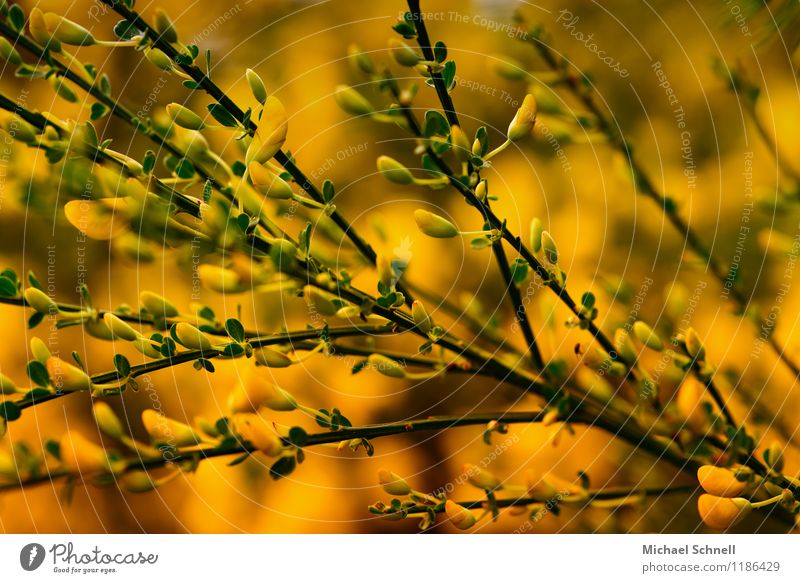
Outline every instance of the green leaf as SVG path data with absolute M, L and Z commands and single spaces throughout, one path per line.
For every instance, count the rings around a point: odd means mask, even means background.
M 456 66 L 455 62 L 451 60 L 446 63 L 442 72 L 442 76 L 448 91 L 450 91 L 454 88 L 455 84 Z
M 98 102 L 94 102 L 91 107 L 91 111 L 90 120 L 96 120 L 100 119 L 106 115 L 110 111 L 107 106 Z
M 12 297 L 16 296 L 18 292 L 17 283 L 5 276 L 0 276 L 0 296 L 5 298 Z
M 11 401 L 2 401 L 0 404 L 0 417 L 4 418 L 7 421 L 15 421 L 21 417 L 22 411 L 17 404 Z
M 271 466 L 269 472 L 273 480 L 278 480 L 292 473 L 296 467 L 296 461 L 294 457 L 282 457 Z
M 209 307 L 205 306 L 196 314 L 201 318 L 205 320 L 211 321 L 213 322 L 215 318 L 215 312 Z
M 234 174 L 240 177 L 244 175 L 246 168 L 245 164 L 242 161 L 238 160 L 231 165 L 231 169 Z
M 300 447 L 304 447 L 308 442 L 308 434 L 302 427 L 294 426 L 289 431 L 288 437 L 291 444 Z
M 240 345 L 236 343 L 232 343 L 225 346 L 223 350 L 219 354 L 224 357 L 234 358 L 240 356 L 244 353 L 244 348 Z
M 117 22 L 115 26 L 113 27 L 113 31 L 118 38 L 122 40 L 128 40 L 137 35 L 141 32 L 131 23 L 127 20 L 124 19 Z
M 322 196 L 325 203 L 328 203 L 332 201 L 335 195 L 335 190 L 334 185 L 332 181 L 328 179 L 323 182 L 322 189 Z
M 53 394 L 50 390 L 38 387 L 30 390 L 24 394 L 22 400 L 26 402 L 36 403 L 36 402 L 44 399 L 51 396 Z
M 179 160 L 174 170 L 175 174 L 180 178 L 185 179 L 191 178 L 195 173 L 195 169 L 193 164 L 188 159 L 184 158 Z
M 143 169 L 146 174 L 150 174 L 153 170 L 155 166 L 156 161 L 156 157 L 155 153 L 151 150 L 147 150 L 143 159 L 142 165 Z
M 428 110 L 425 115 L 422 131 L 424 137 L 429 138 L 435 135 L 446 136 L 450 135 L 450 125 L 444 116 L 439 111 L 433 110 Z
M 29 271 L 27 275 L 28 280 L 31 286 L 41 291 L 45 291 L 41 283 L 36 276 L 33 271 Z
M 199 359 L 198 359 L 197 363 L 199 363 L 201 368 L 205 369 L 208 372 L 213 373 L 215 372 L 215 368 L 213 364 L 210 360 L 203 358 Z
M 26 371 L 28 376 L 36 385 L 44 387 L 48 386 L 50 382 L 49 374 L 44 364 L 35 360 L 33 360 L 28 362 Z
M 10 6 L 8 16 L 9 23 L 11 24 L 16 31 L 22 31 L 24 27 L 25 23 L 25 15 L 23 10 L 18 4 L 14 4 Z
M 196 90 L 201 88 L 202 86 L 198 83 L 192 80 L 184 80 L 182 83 L 183 86 L 191 90 Z
M 207 205 L 210 201 L 212 194 L 212 184 L 211 180 L 205 180 L 203 187 L 203 200 Z
M 211 115 L 222 125 L 228 127 L 238 127 L 239 124 L 235 117 L 226 109 L 221 105 L 217 103 L 208 105 L 208 109 Z
M 51 456 L 57 460 L 61 461 L 61 456 L 60 445 L 58 441 L 52 440 L 48 440 L 45 444 L 45 449 Z
M 124 355 L 120 354 L 116 354 L 113 359 L 115 367 L 120 377 L 124 378 L 129 376 L 131 371 L 131 366 L 128 360 Z
M 445 61 L 447 57 L 447 48 L 444 42 L 439 41 L 435 43 L 434 51 L 434 55 L 436 63 L 441 63 Z
M 44 320 L 45 314 L 40 312 L 36 312 L 32 314 L 28 320 L 27 325 L 29 329 L 33 329 Z
M 234 318 L 226 319 L 225 328 L 230 337 L 239 342 L 243 342 L 245 339 L 245 331 L 243 326 L 240 321 Z
M 523 259 L 517 258 L 511 266 L 512 278 L 513 283 L 518 286 L 524 283 L 528 275 L 529 270 L 529 266 L 527 262 Z

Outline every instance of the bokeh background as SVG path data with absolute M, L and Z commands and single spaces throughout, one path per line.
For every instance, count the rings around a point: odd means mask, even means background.
M 744 113 L 742 103 L 711 70 L 715 60 L 741 63 L 763 89 L 757 112 L 791 162 L 798 165 L 798 92 L 790 53 L 780 40 L 758 45 L 764 17 L 736 22 L 735 2 L 689 3 L 455 1 L 423 1 L 433 40 L 444 40 L 459 69 L 453 98 L 468 132 L 486 124 L 496 146 L 529 84 L 497 75 L 497 58 L 512 57 L 533 72 L 546 70 L 531 45 L 509 33 L 515 11 L 547 28 L 555 49 L 592 74 L 600 97 L 658 186 L 678 203 L 681 213 L 725 262 L 736 256 L 741 226 L 749 227 L 741 248 L 740 284 L 765 311 L 774 305 L 780 283 L 794 286 L 783 302 L 776 334 L 797 355 L 797 278 L 783 249 L 800 231 L 796 204 L 774 205 L 778 190 L 795 190 Z M 480 229 L 474 213 L 452 191 L 393 186 L 376 174 L 375 159 L 385 153 L 413 166 L 412 144 L 398 128 L 347 116 L 334 103 L 336 85 L 364 83 L 347 64 L 347 47 L 354 42 L 401 77 L 410 75 L 386 54 L 391 25 L 406 7 L 403 1 L 331 2 L 190 2 L 165 5 L 184 40 L 214 51 L 213 79 L 239 103 L 251 102 L 243 71 L 254 68 L 290 111 L 289 149 L 317 184 L 329 177 L 337 186 L 337 207 L 384 252 L 410 236 L 413 242 L 408 278 L 459 302 L 474 293 L 487 313 L 496 312 L 504 336 L 521 349 L 521 339 L 510 332 L 511 315 L 490 253 L 473 251 L 459 241 L 426 239 L 414 228 L 412 210 L 426 204 L 444 209 L 462 228 Z M 327 448 L 308 451 L 308 460 L 289 478 L 273 483 L 259 457 L 230 469 L 224 459 L 209 461 L 150 495 L 125 494 L 115 488 L 77 487 L 70 504 L 63 501 L 60 482 L 0 495 L 0 530 L 7 532 L 204 532 L 359 533 L 415 531 L 415 521 L 387 522 L 368 515 L 367 504 L 390 498 L 376 485 L 378 468 L 392 468 L 421 490 L 434 491 L 458 480 L 462 465 L 493 458 L 487 468 L 510 483 L 524 483 L 524 470 L 549 471 L 572 481 L 580 470 L 590 475 L 593 486 L 668 483 L 676 472 L 599 431 L 577 427 L 552 446 L 548 427 L 516 426 L 488 447 L 475 427 L 377 440 L 375 457 Z M 640 317 L 671 333 L 662 293 L 677 281 L 700 294 L 690 322 L 705 339 L 711 361 L 718 364 L 723 393 L 735 392 L 733 413 L 752 422 L 755 435 L 786 441 L 798 431 L 798 384 L 767 350 L 754 355 L 757 331 L 739 316 L 651 201 L 636 195 L 620 155 L 566 118 L 540 115 L 540 125 L 557 136 L 557 146 L 540 134 L 499 156 L 488 174 L 497 213 L 516 231 L 527 232 L 530 219 L 539 216 L 557 241 L 571 290 L 596 292 L 602 325 L 608 331 L 628 318 L 632 303 L 641 303 Z M 4 144 L 0 175 L 0 263 L 23 273 L 31 268 L 55 287 L 59 301 L 77 301 L 76 285 L 84 275 L 97 306 L 136 305 L 140 290 L 162 292 L 186 310 L 194 291 L 190 264 L 181 252 L 158 250 L 151 264 L 137 264 L 116 253 L 106 242 L 79 242 L 57 206 L 64 185 L 42 157 L 16 144 Z M 356 425 L 447 413 L 531 408 L 537 402 L 509 387 L 456 375 L 423 383 L 392 380 L 370 371 L 351 377 L 352 360 L 317 357 L 296 368 L 270 373 L 302 401 L 316 407 L 338 406 Z M 693 496 L 668 496 L 616 512 L 589 510 L 577 514 L 568 508 L 534 523 L 507 513 L 480 532 L 680 532 L 702 530 Z M 209 375 L 185 365 L 151 375 L 152 388 L 108 400 L 138 436 L 144 435 L 138 415 L 157 398 L 167 415 L 180 419 L 221 416 L 226 396 L 250 364 L 228 362 Z M 208 98 L 189 94 L 177 77 L 159 73 L 131 49 L 83 48 L 77 54 L 106 70 L 125 104 L 156 116 L 169 101 L 204 110 Z M 88 394 L 77 394 L 33 408 L 11 425 L 0 447 L 25 439 L 32 448 L 72 427 L 99 441 Z M 302 327 L 307 315 L 302 301 L 271 294 L 224 296 L 202 289 L 201 301 L 230 316 L 241 304 L 245 323 L 269 334 L 288 324 Z M 546 294 L 536 294 L 531 314 L 546 354 L 558 352 L 574 365 L 573 347 L 586 336 L 562 325 L 567 316 Z M 1 305 L 0 370 L 22 384 L 30 337 L 48 330 L 26 330 L 26 312 Z M 4 95 L 25 97 L 30 108 L 86 119 L 88 111 L 56 99 L 46 81 L 20 82 L 6 64 L 0 82 Z M 64 355 L 78 349 L 92 373 L 110 369 L 114 348 L 75 329 L 59 331 L 57 343 Z M 98 38 L 109 38 L 116 19 L 98 3 L 53 1 L 37 4 L 88 26 Z M 140 157 L 151 146 L 108 117 L 98 127 L 119 149 Z M 653 64 L 658 61 L 685 114 L 685 128 L 680 128 Z M 233 162 L 241 154 L 226 132 L 210 132 L 207 139 Z M 584 40 L 586 36 L 630 74 L 623 77 L 599 60 Z M 415 108 L 436 107 L 435 93 L 420 78 Z M 746 532 L 781 529 L 757 516 L 737 527 Z M 567 111 L 581 111 L 563 92 L 541 88 Z M 477 499 L 481 492 L 465 484 L 455 486 L 455 499 Z M 789 443 L 787 469 L 798 468 L 798 451 Z M 660 389 L 668 396 L 680 380 L 665 376 Z M 382 95 L 368 87 L 361 89 L 376 104 L 385 103 Z M 158 3 L 142 2 L 136 8 L 149 17 Z M 298 231 L 304 223 L 298 215 L 288 228 Z M 299 415 L 288 422 L 314 426 Z M 85 274 L 75 269 L 85 252 Z M 374 281 L 368 270 L 357 281 Z

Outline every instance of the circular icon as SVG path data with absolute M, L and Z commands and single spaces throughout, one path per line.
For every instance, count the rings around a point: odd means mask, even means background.
M 27 571 L 33 571 L 40 567 L 44 560 L 46 553 L 44 547 L 37 543 L 30 543 L 23 547 L 20 553 L 20 563 L 23 569 Z

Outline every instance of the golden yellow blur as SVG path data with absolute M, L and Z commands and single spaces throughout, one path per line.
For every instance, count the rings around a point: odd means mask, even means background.
M 665 343 L 678 328 L 696 330 L 733 417 L 746 421 L 760 452 L 779 442 L 786 475 L 797 475 L 800 391 L 793 373 L 777 359 L 753 325 L 652 201 L 632 184 L 628 163 L 595 128 L 579 126 L 585 107 L 560 86 L 547 86 L 550 74 L 533 46 L 514 29 L 515 11 L 550 34 L 553 49 L 590 74 L 596 102 L 621 132 L 654 182 L 736 278 L 735 285 L 778 322 L 773 335 L 799 360 L 797 253 L 800 131 L 800 103 L 792 59 L 779 41 L 749 49 L 761 30 L 756 15 L 746 31 L 723 3 L 615 3 L 422 0 L 432 40 L 443 40 L 458 66 L 452 95 L 468 145 L 479 126 L 487 126 L 493 149 L 501 144 L 528 92 L 539 104 L 532 136 L 518 137 L 484 169 L 493 211 L 526 240 L 535 216 L 557 245 L 557 261 L 574 298 L 589 290 L 597 297 L 598 325 L 609 334 L 630 321 L 646 321 Z M 526 347 L 490 249 L 471 250 L 469 238 L 430 238 L 418 230 L 414 210 L 436 212 L 465 232 L 485 229 L 480 216 L 454 191 L 386 180 L 375 163 L 388 155 L 424 179 L 412 138 L 397 125 L 350 115 L 337 104 L 337 87 L 354 86 L 377 108 L 388 101 L 352 68 L 347 49 L 355 42 L 380 69 L 389 66 L 404 88 L 414 79 L 419 87 L 413 105 L 419 118 L 440 103 L 417 70 L 399 65 L 390 48 L 391 27 L 407 8 L 401 0 L 326 2 L 207 2 L 191 5 L 163 2 L 182 41 L 212 52 L 211 78 L 236 102 L 256 108 L 246 73 L 251 68 L 286 109 L 289 126 L 284 146 L 315 185 L 329 178 L 336 186 L 335 207 L 370 241 L 379 257 L 410 257 L 404 279 L 464 307 L 472 294 L 501 327 L 489 333 L 523 352 Z M 554 491 L 581 497 L 581 473 L 589 477 L 591 489 L 676 483 L 698 486 L 692 471 L 682 474 L 602 430 L 555 422 L 513 425 L 486 445 L 480 425 L 374 439 L 375 456 L 332 445 L 305 448 L 306 459 L 291 475 L 275 482 L 268 473 L 274 459 L 261 452 L 232 467 L 228 456 L 202 462 L 195 471 L 173 475 L 155 490 L 94 485 L 81 476 L 67 494 L 62 479 L 0 493 L 0 532 L 352 533 L 416 532 L 419 520 L 386 520 L 369 513 L 368 505 L 391 500 L 377 477 L 384 467 L 422 493 L 444 493 L 454 502 L 482 500 L 485 492 L 465 476 L 465 464 L 479 467 L 508 486 L 528 490 L 529 475 L 558 477 Z M 305 328 L 309 313 L 329 319 L 323 309 L 309 309 L 303 300 L 263 282 L 247 261 L 198 270 L 189 245 L 177 250 L 146 246 L 135 251 L 151 261 L 138 263 L 122 246 L 139 244 L 104 221 L 110 241 L 83 238 L 62 211 L 77 185 L 55 180 L 43 154 L 5 138 L 0 164 L 0 268 L 35 272 L 50 296 L 61 302 L 79 304 L 77 285 L 87 283 L 95 307 L 139 306 L 144 290 L 166 297 L 183 313 L 198 302 L 265 335 Z M 307 409 L 337 408 L 356 425 L 492 411 L 530 411 L 543 403 L 510 385 L 456 371 L 431 378 L 393 378 L 391 366 L 350 373 L 361 357 L 318 354 L 286 367 L 287 357 L 272 354 L 274 366 L 258 367 L 260 377 L 280 386 Z M 231 415 L 230 395 L 254 374 L 254 359 L 215 360 L 213 373 L 182 364 L 138 378 L 138 389 L 102 398 L 122 420 L 125 431 L 150 448 L 141 412 L 152 407 L 185 424 Z M 640 500 L 613 510 L 564 504 L 559 512 L 503 512 L 498 521 L 480 520 L 479 533 L 705 531 L 697 509 L 699 490 Z M 38 336 L 65 361 L 77 350 L 91 375 L 113 369 L 113 355 L 122 352 L 134 366 L 148 360 L 127 342 L 98 340 L 79 326 L 52 330 L 48 320 L 28 330 L 29 310 L 1 304 L 0 373 L 25 387 L 30 338 Z M 115 92 L 134 113 L 165 118 L 165 106 L 174 102 L 205 115 L 209 97 L 186 89 L 178 76 L 159 70 L 132 48 L 70 47 L 71 51 L 109 74 Z M 0 462 L 22 440 L 39 453 L 45 442 L 78 431 L 93 443 L 121 452 L 120 444 L 97 430 L 90 393 L 78 392 L 25 410 L 0 441 Z M 613 403 L 608 384 L 582 366 L 595 346 L 586 331 L 565 325 L 572 314 L 544 289 L 536 289 L 526 304 L 543 353 L 562 357 L 584 385 Z M 0 61 L 2 93 L 34 110 L 86 121 L 90 107 L 57 98 L 47 81 L 15 79 L 11 63 Z M 740 64 L 762 89 L 755 114 L 794 168 L 779 165 L 742 101 L 713 70 L 714 61 Z M 46 0 L 36 5 L 79 22 L 98 39 L 112 39 L 117 17 L 100 2 Z M 258 203 L 295 237 L 309 219 L 321 231 L 332 223 L 318 210 L 271 199 Z M 111 146 L 140 161 L 153 144 L 110 115 L 94 124 Z M 657 372 L 659 401 L 669 405 L 683 377 L 658 364 L 663 354 L 635 343 L 640 362 Z M 416 354 L 421 338 L 344 338 L 368 354 L 375 346 Z M 246 156 L 232 132 L 210 130 L 202 134 L 229 164 Z M 279 426 L 321 431 L 306 409 L 260 412 Z M 449 505 L 434 532 L 459 532 L 483 511 Z M 787 526 L 753 511 L 730 530 L 784 532 Z M 427 300 L 425 317 L 470 341 L 472 332 Z M 351 273 L 357 286 L 376 293 L 376 271 L 357 264 Z M 320 258 L 355 257 L 351 245 L 320 245 Z M 685 392 L 700 431 L 705 425 L 696 397 Z M 152 21 L 156 6 L 143 2 L 136 8 Z M 169 175 L 158 159 L 156 173 Z

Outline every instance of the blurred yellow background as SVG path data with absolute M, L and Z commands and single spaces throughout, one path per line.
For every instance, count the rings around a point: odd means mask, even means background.
M 773 198 L 781 173 L 734 96 L 711 70 L 712 60 L 741 61 L 765 89 L 758 111 L 785 153 L 800 149 L 798 94 L 790 60 L 778 44 L 750 51 L 750 42 L 722 2 L 700 7 L 663 1 L 654 4 L 502 1 L 449 2 L 423 1 L 433 39 L 445 41 L 458 66 L 458 88 L 451 94 L 468 134 L 485 124 L 496 146 L 529 85 L 497 76 L 494 56 L 511 56 L 533 72 L 545 70 L 531 46 L 508 33 L 515 9 L 553 34 L 553 47 L 592 74 L 601 99 L 659 187 L 677 201 L 681 213 L 724 261 L 732 261 L 749 199 L 744 195 L 751 180 L 755 198 Z M 392 24 L 405 8 L 403 1 L 250 2 L 137 3 L 137 9 L 148 17 L 159 4 L 170 12 L 182 38 L 214 53 L 213 79 L 238 103 L 252 102 L 244 77 L 245 68 L 255 69 L 290 111 L 288 147 L 317 184 L 329 177 L 337 186 L 337 208 L 382 251 L 390 251 L 408 236 L 413 240 L 409 279 L 457 300 L 464 291 L 477 293 L 488 312 L 498 309 L 510 341 L 522 349 L 522 338 L 509 332 L 512 319 L 491 254 L 458 241 L 425 239 L 413 225 L 412 209 L 429 204 L 444 209 L 462 229 L 481 229 L 475 214 L 453 191 L 391 185 L 376 173 L 375 159 L 385 153 L 413 167 L 412 144 L 399 128 L 350 117 L 337 107 L 332 95 L 337 85 L 362 83 L 347 64 L 347 48 L 353 42 L 400 77 L 410 72 L 392 63 L 386 49 Z M 114 488 L 78 487 L 69 505 L 60 498 L 60 482 L 0 495 L 0 530 L 7 532 L 258 532 L 362 533 L 415 531 L 415 521 L 387 522 L 369 515 L 366 505 L 390 498 L 377 486 L 377 469 L 388 467 L 423 491 L 434 491 L 457 479 L 464 463 L 480 463 L 500 443 L 508 447 L 487 467 L 498 476 L 523 485 L 525 470 L 550 471 L 571 481 L 583 470 L 595 486 L 668 483 L 675 471 L 599 431 L 580 428 L 550 446 L 548 428 L 519 425 L 485 446 L 478 427 L 376 440 L 375 457 L 328 448 L 309 448 L 306 462 L 288 478 L 274 483 L 267 474 L 268 462 L 256 457 L 229 469 L 226 458 L 202 463 L 196 474 L 183 476 L 150 495 L 124 494 Z M 629 308 L 603 291 L 622 277 L 634 296 L 645 288 L 640 317 L 659 326 L 664 322 L 662 291 L 678 280 L 701 294 L 691 324 L 704 336 L 711 361 L 744 374 L 732 408 L 737 417 L 751 419 L 762 409 L 777 415 L 754 433 L 778 436 L 797 432 L 799 396 L 794 378 L 766 351 L 751 359 L 757 331 L 720 298 L 721 289 L 684 246 L 652 201 L 635 194 L 622 160 L 602 141 L 583 143 L 586 134 L 571 125 L 574 144 L 562 134 L 566 122 L 541 113 L 540 124 L 560 136 L 558 150 L 541 134 L 505 152 L 487 172 L 496 211 L 517 232 L 526 233 L 531 218 L 539 216 L 556 239 L 572 295 L 591 289 L 598 296 L 599 325 L 611 331 L 626 319 Z M 352 360 L 319 357 L 272 375 L 303 402 L 315 407 L 338 407 L 357 425 L 442 414 L 532 408 L 537 402 L 510 387 L 457 375 L 418 384 L 386 378 L 370 370 L 351 378 Z M 3 157 L 0 188 L 0 264 L 48 277 L 48 249 L 54 245 L 54 278 L 58 300 L 76 302 L 78 244 L 75 231 L 52 206 L 28 208 L 27 183 L 51 180 L 52 169 L 42 157 L 15 143 Z M 85 242 L 86 279 L 96 306 L 136 305 L 143 288 L 162 293 L 186 309 L 193 292 L 188 258 L 167 250 L 149 265 L 138 265 L 111 252 L 107 242 Z M 692 497 L 672 496 L 617 512 L 565 510 L 535 523 L 507 514 L 480 532 L 678 532 L 702 529 Z M 191 96 L 176 77 L 158 73 L 133 50 L 82 47 L 77 55 L 107 71 L 126 105 L 153 114 L 172 100 L 200 110 L 210 101 L 199 92 Z M 152 386 L 165 413 L 180 420 L 221 417 L 227 395 L 251 361 L 219 363 L 213 375 L 183 365 L 151 375 Z M 753 211 L 741 261 L 741 285 L 768 311 L 784 278 L 786 256 L 765 252 L 761 231 L 798 236 L 797 206 L 778 212 L 762 204 Z M 80 393 L 30 409 L 11 426 L 0 447 L 25 439 L 34 447 L 74 426 L 99 442 L 88 394 Z M 244 324 L 270 334 L 284 325 L 304 326 L 302 301 L 273 295 L 223 297 L 203 289 L 200 300 L 231 317 L 241 304 Z M 1 305 L 0 371 L 22 383 L 30 336 L 48 334 L 46 328 L 27 330 L 24 310 Z M 546 354 L 558 352 L 574 365 L 573 348 L 586 334 L 563 326 L 568 314 L 545 294 L 538 294 L 531 314 Z M 45 81 L 22 82 L 5 66 L 1 90 L 10 97 L 24 95 L 30 108 L 86 119 L 87 111 L 56 99 Z M 64 354 L 79 350 L 92 373 L 110 369 L 114 348 L 71 327 L 58 333 L 58 345 Z M 116 19 L 97 3 L 48 1 L 37 4 L 84 24 L 99 38 L 109 38 Z M 141 390 L 107 402 L 142 436 L 139 414 L 156 397 L 143 380 Z M 140 158 L 151 145 L 111 117 L 97 127 L 118 149 Z M 799 293 L 785 298 L 776 334 L 796 354 Z M 653 63 L 658 62 L 685 113 L 685 130 L 680 127 Z M 241 154 L 226 132 L 209 132 L 208 140 L 232 162 Z M 419 79 L 416 108 L 437 107 L 435 92 Z M 598 59 L 593 43 L 630 72 L 624 78 Z M 480 499 L 480 491 L 461 484 L 452 495 L 459 500 Z M 294 413 L 274 415 L 283 423 L 315 424 Z M 756 518 L 738 527 L 745 531 L 774 528 Z M 581 111 L 562 91 L 550 95 L 570 110 Z M 373 292 L 374 276 L 367 270 L 355 280 Z M 797 468 L 798 452 L 793 446 L 786 453 L 787 469 Z M 298 217 L 282 223 L 296 234 L 305 222 Z M 385 98 L 366 87 L 362 92 L 376 104 Z M 382 222 L 387 237 L 381 243 L 373 225 Z M 675 384 L 663 378 L 662 391 L 669 396 Z M 688 139 L 691 160 L 680 157 Z M 387 343 L 415 349 L 415 342 Z M 725 395 L 735 389 L 720 379 Z M 683 171 L 692 166 L 694 182 Z M 556 327 L 544 325 L 549 313 Z

